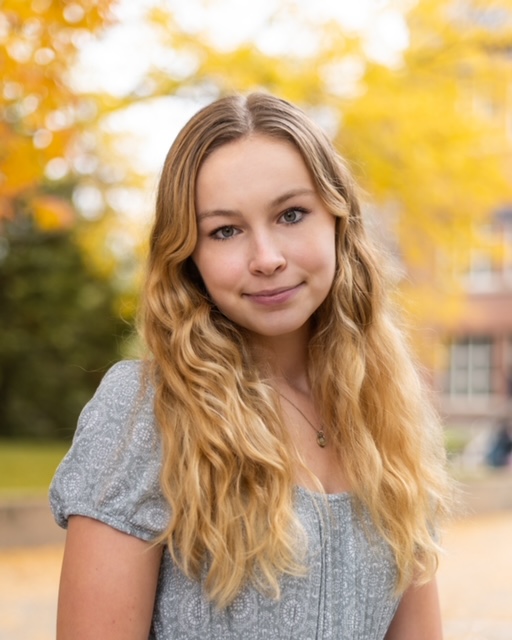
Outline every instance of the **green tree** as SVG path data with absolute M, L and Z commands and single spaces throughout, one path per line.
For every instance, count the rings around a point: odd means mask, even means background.
M 120 318 L 120 300 L 129 301 L 109 255 L 95 264 L 82 249 L 83 237 L 95 237 L 93 228 L 101 227 L 109 217 L 103 202 L 97 214 L 98 222 L 86 222 L 76 213 L 72 195 L 78 184 L 86 185 L 97 164 L 84 136 L 101 110 L 97 103 L 100 97 L 79 93 L 73 86 L 73 71 L 80 49 L 111 24 L 113 0 L 78 0 L 69 3 L 56 0 L 2 0 L 0 14 L 0 417 L 0 437 L 67 438 L 73 433 L 78 413 L 97 386 L 106 368 L 118 358 L 124 336 L 130 331 Z M 132 318 L 133 305 L 123 315 L 128 320 Z M 103 233 L 103 245 L 109 241 L 108 234 Z
M 0 240 L 0 437 L 69 438 L 73 433 L 79 411 L 90 397 L 108 367 L 119 358 L 121 344 L 130 330 L 120 319 L 116 307 L 116 292 L 110 283 L 91 272 L 74 240 L 73 234 L 68 231 L 44 233 L 37 229 L 31 216 L 19 214 L 5 229 L 5 234 Z

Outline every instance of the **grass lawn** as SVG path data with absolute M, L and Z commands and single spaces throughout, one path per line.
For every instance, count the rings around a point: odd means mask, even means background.
M 0 494 L 23 493 L 33 493 L 42 494 L 46 492 L 56 468 L 69 447 L 69 443 L 57 442 L 41 442 L 0 440 Z

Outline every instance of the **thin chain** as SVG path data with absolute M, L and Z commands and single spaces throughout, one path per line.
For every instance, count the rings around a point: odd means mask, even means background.
M 317 429 L 314 425 L 297 405 L 288 398 L 278 391 L 279 395 L 295 408 L 312 428 L 317 434 L 316 439 L 317 443 L 321 448 L 325 448 L 327 444 L 327 440 L 323 428 Z

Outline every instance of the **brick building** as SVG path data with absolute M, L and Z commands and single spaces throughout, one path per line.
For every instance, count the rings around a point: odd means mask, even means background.
M 505 415 L 512 416 L 512 205 L 496 212 L 489 227 L 485 230 L 489 242 L 487 251 L 472 251 L 470 268 L 464 277 L 466 300 L 464 311 L 456 327 L 446 337 L 446 357 L 444 369 L 436 373 L 436 385 L 439 392 L 441 410 L 451 424 L 464 425 L 494 424 Z

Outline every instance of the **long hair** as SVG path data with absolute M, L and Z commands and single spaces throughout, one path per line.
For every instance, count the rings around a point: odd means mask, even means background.
M 162 486 L 173 515 L 160 541 L 166 541 L 174 560 L 189 577 L 199 578 L 206 567 L 205 586 L 210 597 L 221 607 L 230 603 L 248 580 L 269 596 L 279 597 L 279 577 L 283 572 L 298 575 L 304 571 L 303 558 L 297 555 L 297 537 L 303 535 L 293 510 L 294 468 L 296 461 L 282 420 L 277 394 L 256 368 L 243 331 L 214 308 L 191 258 L 197 239 L 195 200 L 197 175 L 205 159 L 218 147 L 255 133 L 292 143 L 302 156 L 324 205 L 336 218 L 336 273 L 329 295 L 313 316 L 314 333 L 309 346 L 309 378 L 322 420 L 346 472 L 356 503 L 368 510 L 380 534 L 388 541 L 395 555 L 398 571 L 397 592 L 402 592 L 413 580 L 426 581 L 435 572 L 438 550 L 433 529 L 446 508 L 447 486 L 440 429 L 388 301 L 388 283 L 382 272 L 382 260 L 366 236 L 352 177 L 326 135 L 298 108 L 274 96 L 258 93 L 222 98 L 198 112 L 179 133 L 166 158 L 159 185 L 141 317 L 143 336 L 149 352 L 148 363 L 156 390 L 155 411 L 163 442 Z

